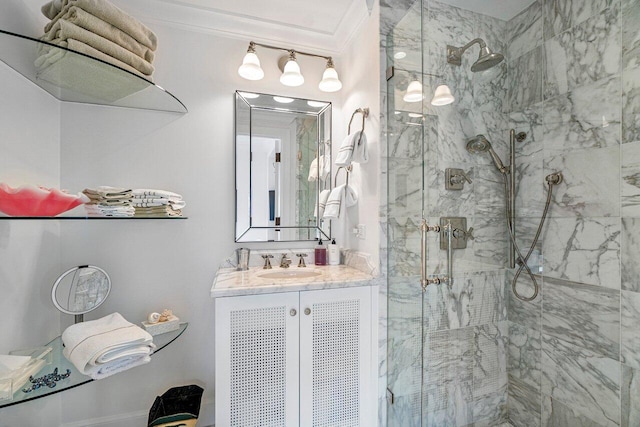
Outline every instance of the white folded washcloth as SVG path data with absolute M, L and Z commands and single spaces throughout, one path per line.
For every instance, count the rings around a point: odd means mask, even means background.
M 186 202 L 182 200 L 177 200 L 166 198 L 142 198 L 134 197 L 132 203 L 133 207 L 159 207 L 168 205 L 172 207 L 174 210 L 178 210 L 182 209 L 186 206 Z
M 327 177 L 329 173 L 330 169 L 330 156 L 326 155 L 323 155 L 318 158 L 314 158 L 310 166 L 308 178 L 308 181 L 311 182 L 315 181 L 319 178 L 324 181 Z
M 182 200 L 183 196 L 177 193 L 164 190 L 152 189 L 146 189 L 133 189 L 132 191 L 133 197 L 146 198 L 165 198 L 178 200 Z
M 328 219 L 338 219 L 347 208 L 355 205 L 358 200 L 358 195 L 355 189 L 351 186 L 344 184 L 337 187 L 332 190 L 327 201 L 323 218 Z
M 111 365 L 121 371 L 145 362 L 143 360 L 149 356 L 155 348 L 152 337 L 149 333 L 125 320 L 118 312 L 99 319 L 75 324 L 67 328 L 62 335 L 62 340 L 65 347 L 63 351 L 64 356 L 83 374 L 101 376 L 116 373 L 111 371 Z
M 132 190 L 123 188 L 119 188 L 107 186 L 99 186 L 95 188 L 87 188 L 82 192 L 92 199 L 117 199 L 130 198 L 132 194 Z
M 320 192 L 314 211 L 314 217 L 318 218 L 322 218 L 324 215 L 325 210 L 327 201 L 329 197 L 331 191 L 329 190 L 324 190 Z
M 336 157 L 336 164 L 339 168 L 341 166 L 348 167 L 352 162 L 361 163 L 368 163 L 368 158 L 367 139 L 365 134 L 361 131 L 357 131 L 347 136 L 343 141 Z M 362 133 L 362 138 L 359 137 Z

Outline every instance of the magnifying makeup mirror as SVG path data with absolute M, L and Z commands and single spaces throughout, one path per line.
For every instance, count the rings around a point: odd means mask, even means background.
M 59 276 L 55 282 L 52 289 L 51 295 L 53 303 L 58 310 L 66 314 L 74 315 L 75 324 L 83 321 L 83 315 L 97 308 L 105 301 L 109 294 L 111 289 L 111 280 L 107 273 L 102 269 L 98 267 L 90 265 L 84 265 L 71 268 Z

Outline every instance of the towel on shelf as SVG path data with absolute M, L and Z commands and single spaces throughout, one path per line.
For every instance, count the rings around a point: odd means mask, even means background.
M 118 312 L 99 319 L 75 324 L 67 328 L 62 335 L 62 341 L 64 345 L 63 355 L 82 373 L 96 379 L 100 379 L 145 363 L 150 361 L 149 356 L 155 348 L 152 337 L 149 333 L 125 320 Z
M 143 75 L 150 76 L 154 73 L 154 68 L 151 63 L 137 55 L 109 40 L 103 37 L 65 20 L 61 19 L 56 22 L 51 29 L 43 38 L 43 40 L 57 45 L 70 39 L 83 43 L 109 57 L 128 65 Z
M 95 61 L 63 49 L 42 44 L 43 54 L 35 60 L 35 64 L 38 70 L 36 77 L 41 80 L 51 83 L 56 86 L 90 97 L 84 101 L 92 102 L 96 100 L 113 102 L 147 88 L 152 80 L 151 76 L 146 76 L 128 65 L 101 53 L 87 45 L 77 41 L 70 39 L 65 42 L 61 42 L 60 46 L 65 47 L 88 56 L 100 59 L 102 61 Z M 127 73 L 115 72 L 111 66 L 103 63 L 108 63 L 141 77 L 133 80 Z M 86 75 L 92 75 L 93 79 L 87 79 Z
M 325 211 L 327 202 L 331 191 L 329 190 L 324 190 L 320 192 L 314 211 L 314 217 L 319 218 L 323 218 Z
M 345 209 L 355 205 L 358 200 L 358 195 L 355 189 L 349 185 L 344 184 L 334 188 L 331 192 L 327 201 L 324 213 L 323 218 L 328 219 L 337 219 L 341 217 Z
M 154 51 L 157 49 L 157 37 L 150 29 L 136 19 L 106 0 L 53 0 L 42 6 L 41 12 L 52 21 L 45 28 L 46 34 L 57 21 L 65 16 L 71 7 L 77 7 L 98 18 L 112 25 L 130 36 L 138 42 Z
M 117 199 L 128 198 L 132 197 L 133 193 L 131 189 L 120 188 L 116 187 L 104 186 L 100 186 L 95 188 L 87 188 L 83 190 L 83 193 L 92 199 Z
M 60 18 L 59 21 L 66 21 L 104 38 L 131 52 L 150 63 L 155 59 L 155 54 L 153 50 L 146 46 L 140 43 L 125 32 L 76 6 L 71 6 L 65 15 Z M 51 25 L 51 29 L 46 33 L 50 35 L 57 26 L 57 22 Z M 61 37 L 51 37 L 55 39 Z
M 163 205 L 165 206 L 149 207 L 135 207 L 135 216 L 144 217 L 178 217 L 182 216 L 182 210 L 178 209 L 174 209 L 169 205 Z
M 65 88 L 101 97 L 108 100 L 116 100 L 146 88 L 148 86 L 142 82 L 131 81 L 118 75 L 104 65 L 96 61 L 89 61 L 81 55 L 74 54 L 63 49 L 57 49 L 48 45 L 46 52 L 35 60 L 35 64 L 38 69 L 37 77 Z M 131 66 L 117 59 L 103 53 L 87 44 L 74 39 L 67 39 L 55 43 L 59 46 L 64 47 L 110 64 L 141 77 L 150 82 L 154 82 L 152 77 L 142 73 Z M 103 76 L 106 83 L 104 88 L 93 89 L 82 81 L 86 80 L 83 69 L 97 76 Z M 91 80 L 92 85 L 103 80 L 96 78 Z M 122 83 L 122 87 L 112 82 Z
M 176 210 L 182 209 L 186 206 L 186 202 L 179 200 L 174 200 L 161 198 L 157 198 L 151 199 L 147 198 L 143 199 L 134 197 L 132 200 L 132 205 L 135 207 L 144 207 L 142 208 L 151 207 L 160 207 L 168 205 L 173 209 Z
M 131 194 L 135 197 L 148 198 L 161 198 L 178 199 L 182 199 L 182 195 L 174 192 L 164 190 L 154 189 L 133 189 Z
M 317 157 L 311 162 L 309 170 L 308 181 L 311 182 L 318 180 L 318 178 L 324 181 L 327 177 L 329 173 L 330 169 L 330 157 L 327 155 L 321 155 L 319 158 Z
M 366 134 L 361 131 L 358 131 L 348 135 L 343 141 L 336 157 L 336 165 L 345 167 L 350 166 L 352 162 L 363 163 L 368 163 L 368 154 Z M 363 138 L 359 138 L 361 134 Z
M 96 204 L 90 205 L 84 204 L 85 210 L 89 216 L 114 217 L 130 217 L 134 216 L 135 212 L 135 208 L 131 206 L 108 206 Z

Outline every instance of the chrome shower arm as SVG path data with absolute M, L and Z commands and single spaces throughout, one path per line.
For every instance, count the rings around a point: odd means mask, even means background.
M 475 44 L 479 44 L 481 49 L 486 47 L 486 44 L 484 40 L 480 38 L 476 38 L 469 42 L 465 45 L 461 47 L 457 47 L 449 45 L 447 45 L 447 61 L 448 63 L 460 66 L 463 53 L 468 49 Z

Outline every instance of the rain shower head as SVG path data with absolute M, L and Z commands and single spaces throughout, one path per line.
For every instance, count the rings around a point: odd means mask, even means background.
M 466 147 L 467 151 L 473 154 L 488 152 L 491 156 L 496 166 L 501 173 L 505 174 L 508 172 L 506 168 L 500 158 L 497 154 L 493 149 L 491 144 L 484 135 L 478 135 L 475 137 L 470 139 L 467 143 Z
M 462 56 L 466 50 L 475 44 L 480 44 L 480 51 L 478 59 L 471 67 L 472 72 L 477 72 L 486 70 L 495 66 L 504 60 L 504 56 L 489 49 L 483 39 L 479 38 L 476 38 L 462 47 L 456 47 L 449 45 L 447 47 L 447 62 L 451 64 L 460 66 L 462 62 Z

